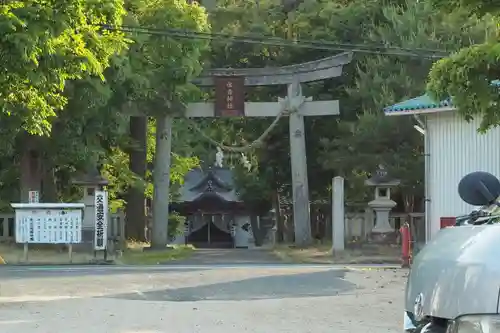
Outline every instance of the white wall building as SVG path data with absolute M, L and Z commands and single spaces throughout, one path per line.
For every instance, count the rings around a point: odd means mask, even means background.
M 500 128 L 494 128 L 483 134 L 478 133 L 479 120 L 467 122 L 457 112 L 449 100 L 436 103 L 427 94 L 419 97 L 393 105 L 384 109 L 385 115 L 390 116 L 403 115 L 415 117 L 416 129 L 422 132 L 425 142 L 426 161 L 425 166 L 426 204 L 425 213 L 427 241 L 438 232 L 441 226 L 440 221 L 442 217 L 452 217 L 469 213 L 474 208 L 461 200 L 458 194 L 458 184 L 462 177 L 471 172 L 478 171 L 486 171 L 500 178 Z

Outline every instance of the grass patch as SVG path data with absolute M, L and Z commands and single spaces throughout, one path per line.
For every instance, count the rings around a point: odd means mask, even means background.
M 286 262 L 295 263 L 305 263 L 318 264 L 322 263 L 337 264 L 381 264 L 385 263 L 396 264 L 400 263 L 400 248 L 387 245 L 372 245 L 354 249 L 347 249 L 341 252 L 332 253 L 331 248 L 331 244 L 323 244 L 300 248 L 291 245 L 281 244 L 274 247 L 273 252 L 277 257 Z
M 39 264 L 66 264 L 70 263 L 70 260 L 68 252 L 63 246 L 57 245 L 35 245 L 33 244 L 29 246 L 28 255 L 28 261 L 25 261 L 24 254 L 23 245 L 19 244 L 0 244 L 0 264 L 31 264 L 35 265 Z M 76 264 L 87 264 L 93 259 L 93 253 L 89 253 L 73 252 L 72 255 L 71 263 Z
M 154 265 L 163 264 L 172 261 L 180 260 L 188 258 L 192 255 L 195 249 L 191 246 L 187 245 L 177 245 L 171 246 L 162 251 L 144 251 L 144 247 L 150 246 L 146 243 L 130 242 L 127 249 L 117 261 L 118 263 L 132 265 Z
M 93 251 L 73 251 L 71 263 L 67 249 L 62 245 L 29 245 L 28 260 L 25 262 L 23 244 L 14 244 L 0 243 L 0 264 L 19 264 L 42 265 L 75 264 L 88 264 L 95 261 L 94 255 Z M 166 248 L 164 251 L 144 251 L 142 250 L 150 244 L 131 241 L 127 243 L 127 249 L 120 254 L 107 256 L 109 259 L 114 260 L 118 264 L 143 265 L 154 265 L 187 258 L 191 256 L 194 251 L 193 246 L 177 245 Z M 102 259 L 102 253 L 99 253 L 97 258 Z

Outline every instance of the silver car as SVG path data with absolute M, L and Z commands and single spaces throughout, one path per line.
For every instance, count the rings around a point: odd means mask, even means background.
M 475 172 L 464 177 L 459 184 L 459 193 L 462 199 L 472 205 L 484 207 L 474 211 L 467 217 L 457 218 L 457 226 L 443 229 L 418 253 L 412 265 L 407 282 L 405 296 L 404 331 L 419 333 L 500 333 L 500 222 L 500 183 L 496 177 L 484 172 Z

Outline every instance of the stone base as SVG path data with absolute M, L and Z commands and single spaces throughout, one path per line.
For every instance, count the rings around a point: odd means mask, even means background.
M 398 233 L 399 232 L 393 231 L 389 232 L 371 232 L 369 236 L 369 241 L 370 243 L 379 244 L 388 244 L 388 245 L 397 243 Z
M 93 250 L 94 229 L 83 229 L 82 232 L 82 239 L 81 243 L 73 245 L 73 250 L 79 252 L 92 252 Z

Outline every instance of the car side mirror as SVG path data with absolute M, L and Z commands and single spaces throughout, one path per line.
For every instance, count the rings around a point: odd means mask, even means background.
M 485 172 L 472 172 L 462 178 L 458 186 L 458 193 L 462 200 L 471 205 L 478 206 L 484 206 L 493 204 L 500 195 L 500 181 L 492 174 Z

